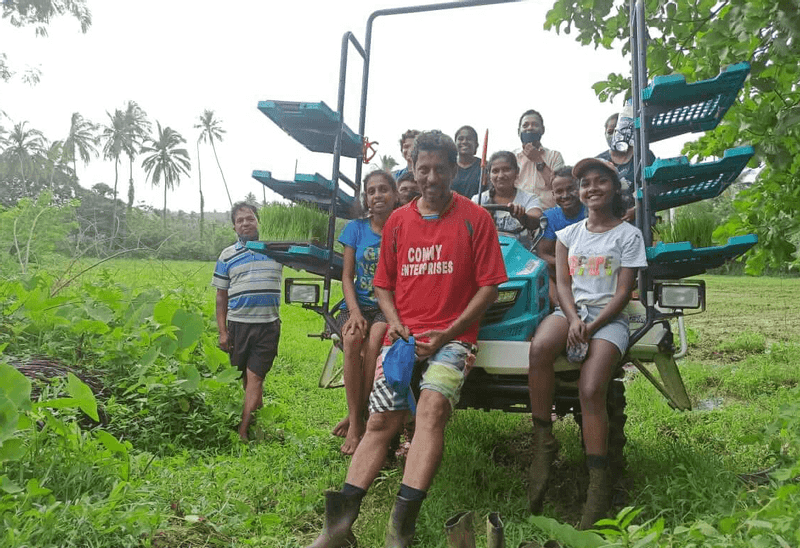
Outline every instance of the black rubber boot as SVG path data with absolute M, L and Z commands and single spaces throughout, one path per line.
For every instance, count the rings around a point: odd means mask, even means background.
M 338 491 L 326 491 L 325 520 L 323 530 L 319 537 L 307 548 L 336 548 L 357 547 L 356 539 L 352 531 L 352 526 L 358 516 L 360 510 L 361 498 L 357 496 L 346 496 Z
M 448 548 L 475 548 L 475 536 L 473 528 L 473 520 L 474 514 L 470 510 L 456 514 L 445 522 L 445 529 L 448 541 Z
M 584 507 L 579 529 L 584 530 L 592 528 L 597 521 L 605 518 L 611 506 L 611 486 L 610 475 L 607 467 L 589 467 L 589 486 L 587 492 L 587 499 Z
M 505 548 L 504 525 L 498 512 L 491 512 L 487 518 L 487 548 Z
M 423 500 L 414 501 L 398 496 L 395 503 L 387 529 L 385 544 L 385 548 L 407 548 L 411 546 L 414 535 L 416 522 Z
M 551 466 L 557 455 L 559 448 L 559 444 L 552 434 L 552 424 L 545 426 L 534 420 L 534 443 L 533 458 L 528 473 L 528 498 L 530 511 L 534 514 L 541 514 Z

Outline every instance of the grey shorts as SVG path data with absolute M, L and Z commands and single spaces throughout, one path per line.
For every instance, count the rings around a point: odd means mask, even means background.
M 447 398 L 451 405 L 451 410 L 459 402 L 460 392 L 469 369 L 473 362 L 474 353 L 472 346 L 462 342 L 453 341 L 446 344 L 442 347 L 432 356 L 426 359 L 424 364 L 417 363 L 417 367 L 422 366 L 424 370 L 419 385 L 419 390 L 432 390 L 438 392 Z M 388 384 L 383 373 L 383 359 L 391 346 L 384 346 L 377 362 L 376 375 L 372 391 L 369 398 L 369 413 L 376 413 L 390 411 L 401 411 L 410 409 L 407 398 L 396 393 Z
M 621 313 L 614 318 L 592 335 L 591 339 L 601 339 L 612 343 L 619 349 L 620 354 L 624 356 L 627 351 L 629 336 L 629 323 L 627 314 Z M 586 323 L 593 321 L 600 313 L 604 307 L 602 306 L 590 306 L 582 305 L 577 308 L 578 315 Z M 552 314 L 558 316 L 566 318 L 566 316 L 560 307 L 557 307 Z

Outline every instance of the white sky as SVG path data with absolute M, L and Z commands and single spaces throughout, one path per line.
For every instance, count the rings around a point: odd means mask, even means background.
M 331 156 L 307 151 L 257 110 L 258 100 L 324 101 L 335 110 L 342 35 L 350 29 L 363 46 L 366 20 L 374 10 L 401 6 L 404 0 L 294 0 L 244 0 L 231 4 L 199 0 L 87 0 L 94 20 L 87 34 L 81 34 L 76 20 L 67 17 L 52 22 L 49 38 L 36 38 L 32 28 L 18 30 L 0 20 L 0 51 L 7 52 L 12 67 L 40 66 L 42 81 L 32 88 L 16 78 L 6 84 L 0 82 L 0 107 L 13 122 L 27 121 L 51 140 L 66 138 L 73 111 L 96 123 L 108 123 L 106 114 L 134 99 L 144 109 L 155 127 L 155 120 L 180 132 L 186 138 L 194 169 L 167 198 L 169 210 L 198 211 L 196 140 L 199 131 L 193 128 L 204 109 L 213 109 L 227 132 L 217 149 L 234 201 L 252 192 L 261 200 L 263 186 L 250 176 L 254 169 L 271 170 L 276 177 L 291 180 L 296 165 L 299 173 L 331 174 Z M 379 142 L 378 155 L 389 154 L 402 163 L 397 139 L 405 129 L 439 129 L 451 134 L 464 123 L 476 128 L 481 138 L 489 128 L 489 151 L 518 148 L 516 125 L 522 111 L 533 108 L 542 112 L 546 127 L 543 145 L 561 151 L 568 165 L 604 150 L 603 121 L 622 106 L 620 96 L 613 105 L 600 103 L 590 86 L 613 72 L 626 72 L 628 65 L 618 52 L 582 47 L 570 36 L 542 30 L 543 22 L 553 0 L 529 0 L 522 3 L 378 18 L 374 24 L 366 135 Z M 206 210 L 227 211 L 228 203 L 209 145 L 200 145 Z M 345 121 L 356 132 L 361 76 L 360 57 L 351 47 Z M 77 165 L 82 186 L 103 182 L 113 187 L 114 163 L 97 159 L 87 167 Z M 140 158 L 135 166 L 136 199 L 161 208 L 164 191 L 147 183 Z M 673 140 L 653 145 L 657 157 L 678 156 L 681 143 Z M 127 157 L 121 165 L 118 192 L 127 197 Z M 347 158 L 342 171 L 352 177 L 355 163 Z M 267 189 L 267 200 L 279 197 Z

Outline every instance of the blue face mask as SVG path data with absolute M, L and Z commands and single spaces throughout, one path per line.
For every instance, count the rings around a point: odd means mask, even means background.
M 416 403 L 410 385 L 416 360 L 414 337 L 409 337 L 408 342 L 400 338 L 395 341 L 384 357 L 383 364 L 384 375 L 389 386 L 402 397 L 407 395 L 412 414 L 416 412 Z

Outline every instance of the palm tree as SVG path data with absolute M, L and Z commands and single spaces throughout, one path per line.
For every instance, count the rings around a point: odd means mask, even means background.
M 114 161 L 115 171 L 115 176 L 113 190 L 113 213 L 114 233 L 117 227 L 116 214 L 118 175 L 118 170 L 120 161 L 120 157 L 123 153 L 128 151 L 128 145 L 126 131 L 126 123 L 125 114 L 121 109 L 116 109 L 113 115 L 106 111 L 110 122 L 108 126 L 104 126 L 102 135 L 105 140 L 103 151 L 104 158 L 109 159 Z
M 139 152 L 144 141 L 149 136 L 152 126 L 145 113 L 135 101 L 128 101 L 125 113 L 125 121 L 126 153 L 129 158 L 129 184 L 127 208 L 129 212 L 132 207 L 134 200 L 133 163 L 135 157 Z
M 63 174 L 65 165 L 65 141 L 54 141 L 47 149 L 43 158 L 44 166 L 49 182 L 49 186 L 52 190 L 56 174 L 60 172 Z
M 76 112 L 72 114 L 69 134 L 63 145 L 63 156 L 62 160 L 66 162 L 72 162 L 74 172 L 77 179 L 77 174 L 76 161 L 79 156 L 85 165 L 89 163 L 92 155 L 98 157 L 98 152 L 96 148 L 99 143 L 99 138 L 96 133 L 98 129 L 96 125 L 82 117 L 80 113 Z
M 199 192 L 200 198 L 200 233 L 201 241 L 203 240 L 204 230 L 204 199 L 202 191 L 202 174 L 201 169 L 200 150 L 199 148 L 201 140 L 199 136 L 196 143 L 197 153 L 198 181 Z
M 380 162 L 379 169 L 389 172 L 398 165 L 397 161 L 390 155 L 380 155 Z
M 47 147 L 43 133 L 37 129 L 25 129 L 26 121 L 14 125 L 5 140 L 7 144 L 3 154 L 9 164 L 11 176 L 18 170 L 23 187 L 24 196 L 29 194 L 25 176 L 26 169 L 30 175 L 36 164 L 35 160 L 37 156 L 42 155 Z
M 167 191 L 180 184 L 180 178 L 181 174 L 187 175 L 191 167 L 189 152 L 184 148 L 177 148 L 187 141 L 177 132 L 169 127 L 162 128 L 159 121 L 157 124 L 157 138 L 149 138 L 147 142 L 142 145 L 141 153 L 147 155 L 143 160 L 142 164 L 153 186 L 158 186 L 163 176 L 164 186 L 164 196 L 163 223 L 166 230 L 166 215 Z
M 214 111 L 206 109 L 199 119 L 200 123 L 195 125 L 194 127 L 202 130 L 199 139 L 205 142 L 210 142 L 226 191 L 231 207 L 233 205 L 224 175 L 219 162 L 215 146 L 215 139 L 221 142 L 223 139 L 222 135 L 227 132 L 220 127 L 221 121 L 214 117 Z

